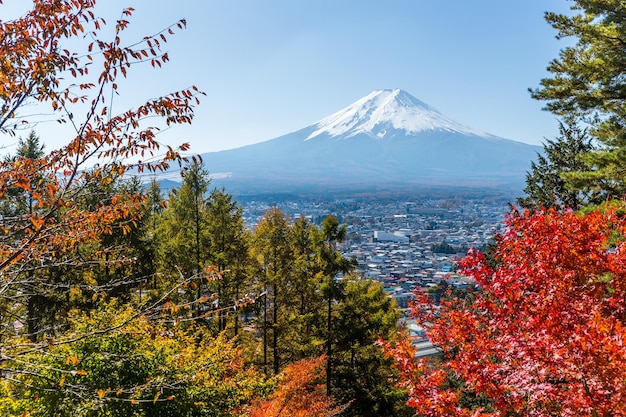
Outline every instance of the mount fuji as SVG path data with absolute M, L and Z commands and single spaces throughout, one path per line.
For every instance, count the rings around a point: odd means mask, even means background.
M 503 187 L 521 189 L 525 176 L 541 147 L 505 139 L 462 125 L 402 90 L 376 90 L 334 114 L 299 130 L 271 140 L 226 151 L 207 153 L 202 155 L 206 167 L 213 177 L 213 185 L 225 186 L 229 192 L 243 193 L 254 192 L 294 192 L 307 190 L 320 191 L 338 190 L 369 191 L 429 186 Z

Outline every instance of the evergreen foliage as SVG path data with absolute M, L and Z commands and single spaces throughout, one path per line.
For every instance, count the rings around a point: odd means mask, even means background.
M 179 300 L 178 295 L 174 295 L 176 301 L 192 303 L 194 299 L 200 299 L 207 290 L 203 274 L 204 268 L 209 266 L 210 255 L 208 249 L 210 245 L 210 237 L 207 229 L 208 203 L 206 195 L 210 181 L 208 173 L 200 163 L 196 162 L 185 167 L 183 173 L 183 182 L 179 189 L 173 189 L 169 194 L 168 208 L 162 212 L 156 231 L 156 235 L 158 255 L 158 269 L 162 276 L 163 285 L 167 288 L 187 278 L 193 278 L 192 288 L 196 289 L 195 293 L 186 293 L 187 300 Z M 195 312 L 198 317 L 203 313 L 204 306 L 197 302 Z
M 577 43 L 562 49 L 558 57 L 551 62 L 548 68 L 553 76 L 541 80 L 541 87 L 531 92 L 534 98 L 546 101 L 546 109 L 568 121 L 589 124 L 589 134 L 598 140 L 601 147 L 588 153 L 585 158 L 586 168 L 568 175 L 568 179 L 577 189 L 603 195 L 609 198 L 622 198 L 626 193 L 626 109 L 624 105 L 626 98 L 626 4 L 616 0 L 573 0 L 572 14 L 546 13 L 546 19 L 557 31 L 557 38 L 573 37 Z
M 341 301 L 336 306 L 333 317 L 334 329 L 332 376 L 333 395 L 341 403 L 350 403 L 343 415 L 357 417 L 401 417 L 415 415 L 404 404 L 408 398 L 405 391 L 396 386 L 399 380 L 399 373 L 391 371 L 392 359 L 385 356 L 381 348 L 375 344 L 379 337 L 391 342 L 397 339 L 399 312 L 395 303 L 385 292 L 381 283 L 363 279 L 359 276 L 351 275 L 346 279 L 344 294 Z
M 221 278 L 215 282 L 213 287 L 217 294 L 216 306 L 219 311 L 218 316 L 218 331 L 226 330 L 229 309 L 224 309 L 220 307 L 231 307 L 236 305 L 246 278 L 247 269 L 250 263 L 249 250 L 249 239 L 242 216 L 242 209 L 230 194 L 226 193 L 224 189 L 214 189 L 209 196 L 206 209 L 206 227 L 204 231 L 209 235 L 208 245 L 209 263 L 215 266 Z M 233 325 L 233 332 L 238 333 L 238 315 L 235 311 Z
M 584 159 L 584 155 L 593 150 L 591 140 L 585 131 L 578 127 L 560 123 L 560 134 L 555 140 L 545 140 L 543 153 L 538 153 L 536 162 L 532 162 L 531 171 L 527 173 L 526 178 L 525 197 L 518 199 L 518 203 L 524 208 L 571 208 L 576 209 L 585 203 L 596 201 L 604 197 L 602 190 L 591 190 L 583 191 L 584 184 L 580 184 L 576 179 L 579 172 L 586 170 L 588 166 Z
M 292 273 L 295 292 L 294 291 L 292 318 L 288 340 L 290 341 L 286 355 L 292 362 L 297 360 L 319 355 L 325 340 L 324 334 L 325 328 L 323 295 L 320 289 L 320 278 L 319 273 L 320 266 L 316 260 L 320 241 L 320 231 L 318 227 L 308 222 L 305 217 L 300 217 L 291 224 L 289 238 L 294 257 Z
M 274 375 L 278 374 L 283 364 L 282 358 L 283 344 L 291 316 L 289 312 L 295 289 L 291 280 L 292 274 L 293 257 L 291 247 L 289 243 L 289 218 L 279 209 L 275 207 L 267 211 L 253 232 L 253 253 L 256 260 L 260 288 L 262 295 L 262 309 L 258 318 L 263 337 L 262 364 L 267 374 L 270 369 L 270 364 Z

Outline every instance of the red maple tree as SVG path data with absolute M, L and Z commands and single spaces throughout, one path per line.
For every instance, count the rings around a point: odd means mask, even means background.
M 431 341 L 442 348 L 442 358 L 416 360 L 409 339 L 387 348 L 388 353 L 396 357 L 406 386 L 410 392 L 409 404 L 422 416 L 626 416 L 626 330 L 623 325 L 626 318 L 626 219 L 618 209 L 610 208 L 586 214 L 552 211 L 533 213 L 512 212 L 506 221 L 506 231 L 497 237 L 497 246 L 491 258 L 473 249 L 462 263 L 462 272 L 475 279 L 479 290 L 464 299 L 447 299 L 437 308 L 421 293 L 412 310 L 427 330 Z

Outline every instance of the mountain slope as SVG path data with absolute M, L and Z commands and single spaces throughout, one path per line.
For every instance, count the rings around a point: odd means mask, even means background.
M 238 188 L 266 189 L 290 191 L 308 187 L 327 188 L 375 187 L 380 188 L 419 185 L 492 186 L 521 186 L 531 161 L 542 148 L 497 137 L 463 125 L 444 115 L 402 90 L 378 90 L 316 123 L 278 138 L 232 150 L 202 154 L 208 171 L 228 178 L 215 179 L 214 184 Z
M 446 116 L 402 90 L 378 90 L 373 92 L 343 109 L 321 120 L 314 125 L 316 129 L 307 139 L 311 139 L 324 133 L 337 137 L 349 138 L 361 134 L 377 138 L 386 138 L 400 132 L 404 135 L 414 136 L 422 132 L 438 130 L 489 137 L 484 133 L 464 126 Z

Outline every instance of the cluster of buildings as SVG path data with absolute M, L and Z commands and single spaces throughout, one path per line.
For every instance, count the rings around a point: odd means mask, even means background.
M 390 202 L 375 208 L 365 205 L 355 212 L 343 215 L 350 237 L 341 248 L 345 256 L 357 258 L 361 275 L 383 283 L 388 292 L 396 299 L 400 307 L 406 308 L 416 286 L 426 289 L 437 286 L 445 279 L 447 285 L 459 288 L 466 288 L 471 284 L 468 279 L 456 273 L 458 260 L 466 254 L 468 248 L 473 247 L 483 249 L 493 240 L 494 234 L 502 225 L 503 218 L 508 208 L 506 202 L 489 200 L 485 201 L 455 200 L 444 199 L 415 202 Z
M 457 198 L 423 199 L 412 201 L 404 199 L 349 199 L 329 201 L 289 201 L 273 203 L 251 201 L 243 204 L 245 220 L 250 227 L 254 226 L 262 215 L 272 206 L 277 206 L 293 219 L 305 215 L 311 222 L 319 225 L 328 214 L 335 214 L 341 223 L 346 225 L 348 233 L 346 241 L 338 247 L 346 257 L 355 257 L 363 276 L 382 282 L 390 293 L 397 298 L 399 306 L 406 306 L 407 293 L 411 293 L 415 287 L 427 287 L 436 285 L 446 277 L 450 285 L 461 286 L 467 285 L 467 281 L 456 273 L 456 263 L 470 247 L 482 249 L 493 240 L 494 233 L 502 227 L 504 216 L 508 210 L 508 200 L 503 197 L 484 197 L 475 199 Z
M 353 257 L 357 260 L 360 272 L 363 276 L 383 283 L 387 291 L 403 310 L 407 327 L 416 338 L 416 342 L 422 354 L 432 354 L 434 349 L 423 336 L 423 330 L 408 318 L 408 304 L 416 287 L 434 291 L 443 283 L 453 288 L 466 289 L 472 284 L 469 279 L 457 273 L 457 263 L 470 247 L 484 249 L 503 226 L 504 215 L 509 211 L 508 198 L 491 196 L 479 198 L 438 198 L 409 200 L 403 199 L 349 199 L 336 201 L 292 201 L 275 204 L 260 202 L 249 202 L 244 205 L 244 214 L 249 225 L 254 225 L 267 209 L 274 204 L 293 219 L 305 215 L 310 221 L 319 225 L 328 214 L 335 214 L 347 228 L 347 240 L 337 247 L 346 257 Z

